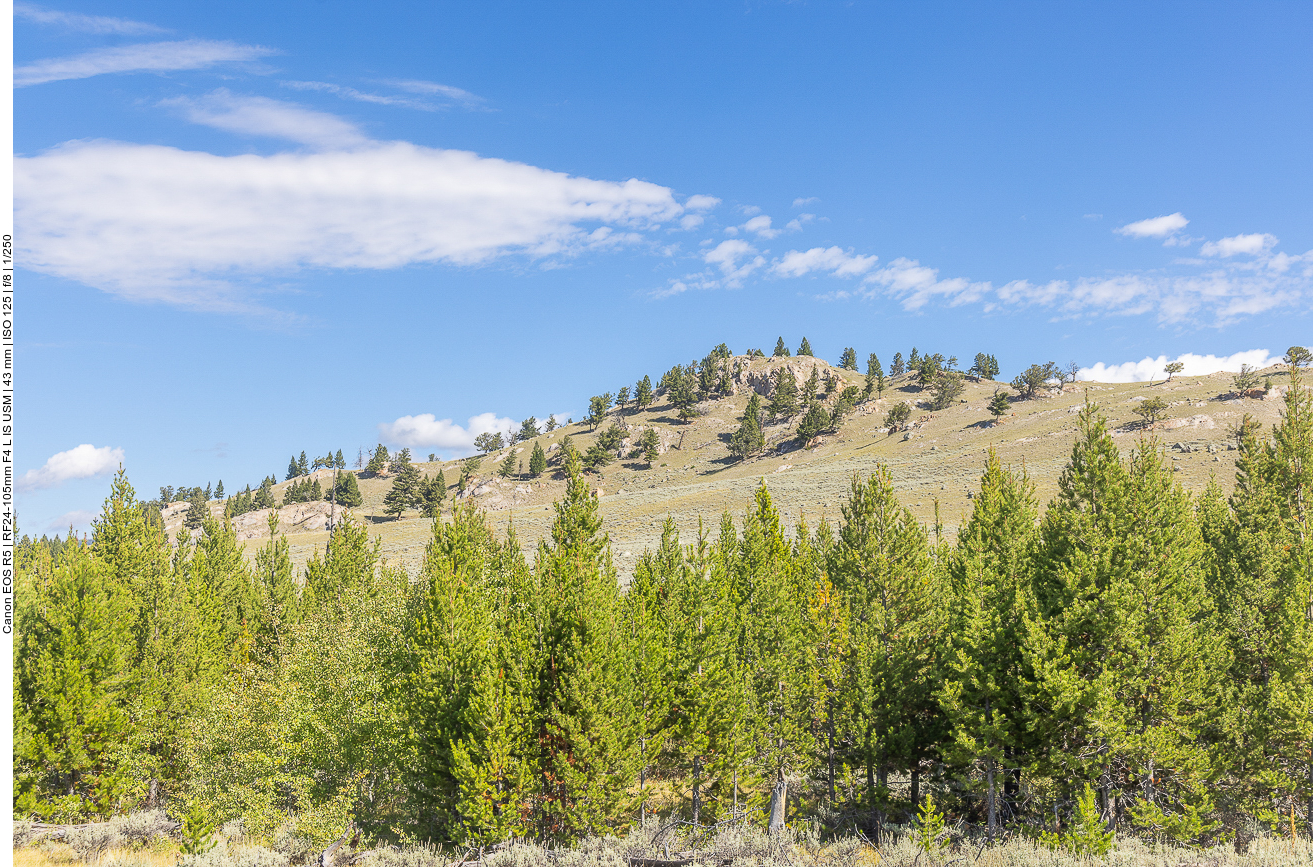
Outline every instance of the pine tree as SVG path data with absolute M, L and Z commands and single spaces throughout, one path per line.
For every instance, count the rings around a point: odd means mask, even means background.
M 204 500 L 209 501 L 212 497 L 212 492 L 210 484 L 207 482 L 206 488 L 204 490 Z
M 653 398 L 653 390 L 650 377 L 646 375 L 635 385 L 634 396 L 635 405 L 640 411 L 651 405 Z
M 285 480 L 289 480 L 297 477 L 301 474 L 299 464 L 295 455 L 290 460 Z
M 305 451 L 303 450 L 300 454 L 297 466 L 299 471 L 298 475 L 304 476 L 309 474 L 310 470 Z
M 394 474 L 402 472 L 405 468 L 411 466 L 412 460 L 410 449 L 406 447 L 391 457 L 388 467 L 389 472 Z
M 545 432 L 550 432 L 554 430 L 559 426 L 556 418 L 554 414 L 551 414 L 544 427 Z
M 426 517 L 435 518 L 441 513 L 442 505 L 447 495 L 447 484 L 444 472 L 440 470 L 435 476 L 421 481 L 420 492 L 420 501 L 417 505 L 422 509 Z
M 540 443 L 535 442 L 534 447 L 531 453 L 529 465 L 529 471 L 531 476 L 536 477 L 541 476 L 547 467 L 547 461 L 546 454 Z
M 415 504 L 419 496 L 418 486 L 421 478 L 418 470 L 413 464 L 405 463 L 399 470 L 390 489 L 384 498 L 384 513 L 399 519 L 405 509 Z
M 223 482 L 219 480 L 215 488 L 213 496 L 215 500 L 223 500 L 225 496 Z
M 644 430 L 639 440 L 639 445 L 642 451 L 642 455 L 649 468 L 659 455 L 660 442 L 659 436 L 654 428 L 649 427 Z
M 602 395 L 593 396 L 590 400 L 590 404 L 589 413 L 585 420 L 590 426 L 590 430 L 595 430 L 598 425 L 605 419 L 606 414 L 610 407 L 612 402 L 612 396 L 609 392 Z
M 1023 709 L 1031 692 L 1034 676 L 1022 654 L 1027 622 L 1037 615 L 1032 579 L 1033 561 L 1036 550 L 1038 507 L 1031 481 L 1004 469 L 991 448 L 970 519 L 960 533 L 957 546 L 950 559 L 951 601 L 940 705 L 944 709 L 952 736 L 945 751 L 964 768 L 983 766 L 987 827 L 991 839 L 999 831 L 998 793 L 1002 769 L 1021 767 L 1028 744 Z M 1016 791 L 1020 771 L 1008 777 L 1009 789 Z
M 799 348 L 797 351 L 796 355 L 811 357 L 813 354 L 810 344 L 807 338 L 803 337 Z
M 907 366 L 909 371 L 918 370 L 922 359 L 918 352 L 917 348 L 913 347 L 909 356 Z
M 729 449 L 731 454 L 742 459 L 761 451 L 765 443 L 761 423 L 763 413 L 759 396 L 754 391 L 750 397 L 739 427 L 731 437 Z
M 616 397 L 616 405 L 622 410 L 628 405 L 630 397 L 630 390 L 627 385 L 620 388 Z
M 848 346 L 842 353 L 839 366 L 843 369 L 857 371 L 857 356 L 854 348 Z
M 525 441 L 532 439 L 538 436 L 540 432 L 537 425 L 537 420 L 533 415 L 522 421 L 518 439 Z
M 388 451 L 384 445 L 380 443 L 377 446 L 365 467 L 365 474 L 368 476 L 377 476 L 381 474 L 386 470 L 389 463 L 389 456 Z
M 508 449 L 506 456 L 499 466 L 498 475 L 505 480 L 515 473 L 515 455 L 513 450 Z
M 903 356 L 900 352 L 896 352 L 893 361 L 890 372 L 890 376 L 897 376 L 902 375 L 905 371 Z
M 1007 394 L 996 389 L 987 407 L 996 420 L 1010 411 L 1010 402 Z
M 831 427 L 831 414 L 820 404 L 816 402 L 811 402 L 799 422 L 796 434 L 797 440 L 801 447 L 805 447 L 817 436 Z
M 338 449 L 335 456 L 334 463 L 335 468 L 342 470 L 346 470 L 346 462 L 342 450 Z
M 774 373 L 775 382 L 771 401 L 767 408 L 767 412 L 774 418 L 789 417 L 798 411 L 798 388 L 796 380 L 791 370 L 786 367 L 782 367 Z
M 184 527 L 189 530 L 200 528 L 209 515 L 208 505 L 202 494 L 198 495 L 194 494 L 192 498 L 184 520 Z
M 335 482 L 323 496 L 323 500 L 331 500 L 335 499 L 338 506 L 353 508 L 361 506 L 363 501 L 355 473 L 341 471 L 335 474 Z
M 773 357 L 789 357 L 790 353 L 785 344 L 781 335 L 777 340 L 777 343 L 773 352 Z
M 864 393 L 864 397 L 868 399 L 872 393 L 882 395 L 885 377 L 883 368 L 876 353 L 871 353 L 868 358 Z

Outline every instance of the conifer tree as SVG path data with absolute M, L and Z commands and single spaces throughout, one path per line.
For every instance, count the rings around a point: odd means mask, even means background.
M 773 357 L 789 357 L 790 353 L 781 336 L 777 339 L 777 343 L 773 352 Z
M 836 588 L 848 598 L 852 609 L 853 677 L 849 690 L 856 723 L 854 759 L 865 771 L 868 808 L 879 814 L 887 799 L 887 776 L 892 770 L 916 771 L 938 741 L 942 722 L 934 700 L 932 672 L 937 664 L 933 651 L 943 628 L 945 587 L 933 564 L 926 532 L 910 512 L 897 503 L 888 469 L 880 465 L 865 481 L 854 477 L 847 503 L 842 506 L 843 525 L 828 559 L 828 571 Z
M 585 420 L 590 425 L 590 429 L 595 430 L 605 418 L 607 412 L 611 406 L 612 396 L 610 392 L 590 398 L 590 404 L 589 413 Z
M 839 366 L 843 369 L 857 371 L 857 356 L 854 348 L 848 346 L 842 353 Z
M 805 447 L 817 436 L 830 428 L 832 419 L 830 415 L 820 403 L 812 401 L 808 406 L 798 424 L 796 435 L 800 446 Z
M 868 358 L 864 392 L 864 397 L 869 399 L 872 394 L 882 395 L 885 377 L 883 368 L 876 353 L 871 353 Z
M 987 407 L 996 420 L 1010 411 L 1010 402 L 1006 393 L 996 389 Z
M 346 465 L 345 459 L 341 449 L 338 449 L 335 456 L 335 467 L 340 470 L 346 470 Z
M 323 500 L 331 500 L 335 499 L 338 506 L 353 508 L 361 506 L 363 501 L 355 473 L 351 472 L 337 472 L 335 476 L 335 480 L 323 496 Z
M 515 455 L 513 450 L 508 449 L 507 454 L 498 469 L 498 475 L 505 480 L 515 473 Z
M 288 542 L 285 536 L 275 538 L 278 520 L 276 511 L 270 514 L 270 540 L 256 552 L 254 570 L 263 612 L 258 622 L 261 628 L 257 640 L 265 659 L 275 658 L 290 640 L 289 630 L 300 620 L 299 594 L 295 583 Z
M 616 397 L 616 406 L 622 410 L 628 405 L 630 397 L 630 390 L 627 385 L 620 388 Z
M 223 483 L 220 478 L 215 488 L 213 496 L 215 500 L 222 500 L 225 496 Z
M 184 527 L 189 530 L 200 528 L 209 515 L 208 504 L 202 495 L 193 494 L 188 510 L 184 519 Z
M 532 439 L 538 436 L 540 432 L 537 425 L 537 420 L 533 415 L 522 421 L 518 439 L 525 441 Z
M 546 454 L 540 443 L 535 442 L 534 447 L 531 453 L 529 465 L 529 471 L 531 476 L 536 477 L 541 476 L 547 467 L 547 463 Z
M 435 518 L 441 513 L 442 504 L 447 496 L 447 484 L 444 472 L 440 470 L 435 476 L 426 479 L 421 482 L 421 501 L 416 505 L 423 510 L 426 517 Z
M 419 494 L 418 487 L 420 480 L 420 472 L 412 463 L 405 463 L 399 469 L 391 487 L 384 498 L 384 513 L 399 519 L 403 511 L 417 502 Z
M 767 412 L 774 418 L 791 416 L 798 411 L 798 388 L 796 380 L 791 370 L 786 367 L 782 367 L 774 373 L 775 381 L 771 401 L 767 408 Z
M 760 452 L 764 446 L 764 437 L 761 426 L 761 421 L 763 413 L 759 396 L 754 391 L 750 397 L 739 427 L 731 437 L 729 449 L 731 454 L 741 459 Z
M 411 465 L 412 457 L 410 449 L 407 446 L 392 456 L 388 464 L 389 473 L 400 473 L 407 467 Z
M 799 349 L 795 355 L 811 357 L 813 354 L 810 344 L 807 338 L 803 336 Z
M 365 467 L 365 473 L 369 476 L 376 476 L 382 474 L 387 468 L 390 460 L 388 451 L 384 445 L 380 443 L 377 446 Z
M 545 432 L 550 432 L 554 430 L 558 427 L 558 423 L 554 414 L 551 414 L 544 427 Z
M 297 477 L 301 474 L 298 461 L 295 455 L 290 460 L 285 480 L 289 480 Z
M 940 699 L 952 735 L 944 751 L 962 767 L 983 766 L 987 829 L 991 839 L 999 830 L 998 794 L 1004 769 L 1020 769 L 1028 742 L 1024 708 L 1035 678 L 1022 652 L 1027 622 L 1037 615 L 1032 576 L 1037 537 L 1038 506 L 1031 481 L 1004 469 L 991 448 L 971 517 L 959 536 L 957 546 L 949 560 L 951 598 Z M 1020 770 L 1008 776 L 1009 789 L 1016 790 Z
M 659 455 L 659 451 L 660 445 L 659 436 L 654 428 L 649 427 L 644 430 L 639 439 L 639 445 L 642 451 L 643 458 L 648 465 L 650 467 Z
M 901 352 L 896 352 L 893 361 L 890 372 L 890 376 L 897 376 L 902 375 L 905 371 L 904 361 Z
M 813 366 L 811 374 L 803 387 L 802 398 L 803 407 L 809 407 L 814 404 L 818 396 L 819 384 L 819 372 L 817 367 Z
M 303 450 L 300 454 L 297 464 L 298 470 L 298 475 L 308 475 L 310 471 L 305 451 Z
M 922 360 L 917 348 L 913 347 L 909 356 L 907 366 L 909 371 L 918 370 Z
M 653 390 L 650 377 L 646 375 L 636 385 L 634 392 L 634 399 L 637 409 L 642 410 L 651 405 L 653 398 Z

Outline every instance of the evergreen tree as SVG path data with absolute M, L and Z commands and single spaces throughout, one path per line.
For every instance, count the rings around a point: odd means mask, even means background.
M 334 464 L 335 468 L 342 470 L 346 470 L 346 462 L 342 450 L 338 449 L 335 455 Z
M 626 407 L 629 402 L 630 396 L 630 390 L 627 385 L 620 388 L 617 394 L 616 401 L 616 405 L 622 410 Z
M 918 370 L 922 360 L 917 348 L 913 347 L 909 356 L 907 366 L 909 371 L 913 371 Z
M 300 454 L 297 464 L 298 470 L 299 470 L 298 475 L 308 475 L 310 471 L 305 451 L 303 450 Z
M 805 448 L 816 436 L 830 428 L 831 422 L 831 414 L 820 404 L 816 402 L 811 402 L 799 423 L 796 436 L 800 446 Z
M 882 395 L 885 377 L 883 368 L 876 353 L 871 353 L 868 358 L 864 394 L 867 399 L 874 393 Z
M 384 498 L 384 513 L 399 519 L 405 509 L 414 505 L 419 499 L 419 485 L 421 478 L 419 471 L 412 463 L 406 463 L 399 470 L 390 489 Z
M 635 385 L 634 398 L 636 406 L 640 411 L 651 405 L 653 398 L 653 390 L 650 377 L 646 375 Z
M 697 402 L 696 385 L 697 380 L 695 371 L 691 368 L 685 369 L 677 365 L 668 375 L 668 388 L 667 395 L 671 405 L 677 409 L 679 417 L 686 422 L 695 416 L 695 407 Z
M 1057 365 L 1051 361 L 1043 365 L 1033 364 L 1011 381 L 1011 385 L 1024 399 L 1034 399 L 1045 384 L 1056 377 L 1059 373 Z
M 215 500 L 221 500 L 225 498 L 224 488 L 222 480 L 219 480 L 215 488 L 213 496 Z
M 394 474 L 402 472 L 406 468 L 412 465 L 412 456 L 408 446 L 397 453 L 390 459 L 388 468 L 390 473 Z
M 729 449 L 731 454 L 741 459 L 760 452 L 764 447 L 765 442 L 761 426 L 761 421 L 763 413 L 759 396 L 754 391 L 750 397 L 739 427 L 731 437 Z
M 989 412 L 994 416 L 996 420 L 1010 411 L 1010 402 L 1007 394 L 996 389 L 988 405 Z
M 902 375 L 905 371 L 903 356 L 900 352 L 896 352 L 893 361 L 890 372 L 890 376 L 897 376 Z
M 487 454 L 499 450 L 505 446 L 505 442 L 500 431 L 491 431 L 479 434 L 475 439 L 474 444 L 475 448 L 482 454 Z
M 498 474 L 501 478 L 506 479 L 513 475 L 515 470 L 515 456 L 513 450 L 508 450 L 507 455 L 501 463 L 498 469 Z
M 444 472 L 440 469 L 437 474 L 421 482 L 421 501 L 418 505 L 423 511 L 426 517 L 435 518 L 440 514 L 443 503 L 447 495 L 447 484 Z
M 380 443 L 377 446 L 365 467 L 365 474 L 368 476 L 377 476 L 383 473 L 387 468 L 390 461 L 388 451 L 384 445 Z
M 802 396 L 802 402 L 804 407 L 810 407 L 815 403 L 818 396 L 819 384 L 819 375 L 818 368 L 814 366 L 810 375 L 804 386 Z
M 854 348 L 848 346 L 842 353 L 839 366 L 843 369 L 857 371 L 857 356 Z
M 295 455 L 290 460 L 285 480 L 289 480 L 297 477 L 301 474 L 299 464 Z
M 644 430 L 639 440 L 639 445 L 642 451 L 642 455 L 649 468 L 659 455 L 659 449 L 660 445 L 659 436 L 654 428 L 649 427 Z
M 790 353 L 785 344 L 781 335 L 777 340 L 777 343 L 773 352 L 773 357 L 789 357 Z
M 184 520 L 184 527 L 188 530 L 199 529 L 209 515 L 208 505 L 203 496 L 193 495 Z
M 525 441 L 535 438 L 540 434 L 537 424 L 537 420 L 533 415 L 522 421 L 518 439 Z
M 805 356 L 809 357 L 813 356 L 810 344 L 807 338 L 803 337 L 799 348 L 796 354 L 799 356 Z
M 530 458 L 529 469 L 531 476 L 536 477 L 541 476 L 547 467 L 547 461 L 546 454 L 540 443 L 535 442 Z
M 558 427 L 558 423 L 554 414 L 551 414 L 543 429 L 547 432 L 550 432 L 554 430 Z
M 612 395 L 608 393 L 590 398 L 590 405 L 589 414 L 585 420 L 590 425 L 590 429 L 595 430 L 605 418 L 607 412 L 611 406 L 612 400 Z
M 791 370 L 786 367 L 782 367 L 775 372 L 774 377 L 775 381 L 771 401 L 767 408 L 767 412 L 774 418 L 789 417 L 798 411 L 798 388 L 796 380 Z
M 996 358 L 992 355 L 984 353 L 978 353 L 975 357 L 973 365 L 968 373 L 981 380 L 992 380 L 999 374 L 999 367 Z
M 333 484 L 323 496 L 323 500 L 331 500 L 335 499 L 338 506 L 353 508 L 361 506 L 363 501 L 355 473 L 351 472 L 337 472 Z
M 949 564 L 951 599 L 940 701 L 952 734 L 945 751 L 961 768 L 983 767 L 987 831 L 992 838 L 999 830 L 998 793 L 1004 769 L 1019 769 L 1007 776 L 1008 789 L 1015 794 L 1028 743 L 1024 712 L 1035 679 L 1022 652 L 1028 622 L 1037 616 L 1031 575 L 1037 543 L 1038 506 L 1031 481 L 1004 469 L 991 448 L 970 519 L 961 532 Z

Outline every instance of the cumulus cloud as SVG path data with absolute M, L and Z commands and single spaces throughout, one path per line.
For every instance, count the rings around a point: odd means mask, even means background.
M 160 101 L 162 106 L 176 108 L 191 122 L 235 133 L 284 139 L 320 149 L 355 148 L 370 142 L 356 126 L 332 114 L 312 110 L 290 103 L 258 96 L 235 95 L 222 88 L 200 98 L 181 97 Z
M 51 456 L 42 467 L 26 472 L 18 481 L 18 489 L 25 490 L 51 488 L 68 481 L 93 477 L 113 473 L 123 461 L 124 455 L 122 448 L 96 447 L 90 444 L 82 444 L 74 448 Z
M 898 298 L 906 309 L 913 310 L 919 309 L 935 298 L 944 299 L 952 306 L 980 300 L 993 288 L 988 282 L 974 282 L 961 278 L 940 279 L 938 269 L 922 265 L 919 261 L 900 257 L 867 277 L 864 282 L 867 287 L 867 295 L 873 291 L 882 291 Z
M 702 212 L 712 210 L 721 203 L 721 199 L 708 195 L 696 194 L 689 197 L 684 204 L 686 210 L 694 212 Z
M 1130 223 L 1113 230 L 1115 233 L 1134 238 L 1165 238 L 1178 232 L 1190 222 L 1179 212 L 1171 214 L 1142 220 Z
M 732 288 L 741 287 L 743 279 L 766 264 L 765 258 L 748 242 L 736 239 L 725 241 L 704 253 L 703 258 L 706 263 L 719 269 L 723 277 L 723 285 Z
M 46 59 L 14 69 L 14 88 L 56 81 L 88 78 L 102 74 L 203 69 L 222 63 L 251 61 L 274 54 L 274 50 L 260 46 L 244 45 L 231 42 L 194 39 L 179 41 L 148 43 L 100 49 L 69 57 Z
M 482 433 L 499 432 L 506 436 L 519 429 L 520 423 L 490 412 L 469 417 L 466 427 L 462 427 L 449 419 L 438 419 L 431 413 L 401 417 L 390 423 L 383 423 L 378 426 L 381 437 L 385 442 L 407 447 L 431 447 L 459 453 L 468 453 L 474 451 L 474 441 Z
M 878 257 L 857 255 L 850 250 L 846 251 L 836 246 L 827 248 L 817 247 L 804 251 L 790 251 L 771 265 L 771 272 L 777 276 L 790 277 L 800 277 L 813 272 L 825 272 L 842 277 L 856 276 L 866 273 L 876 264 Z
M 1215 242 L 1204 243 L 1200 251 L 1202 255 L 1212 257 L 1228 257 L 1239 254 L 1248 255 L 1264 255 L 1279 241 L 1275 236 L 1263 233 L 1243 234 L 1221 239 Z
M 94 141 L 70 143 L 36 156 L 14 159 L 15 220 L 25 227 L 29 267 L 138 300 L 161 301 L 217 310 L 249 309 L 232 281 L 308 267 L 387 269 L 418 263 L 479 264 L 512 252 L 543 258 L 632 242 L 642 232 L 679 218 L 684 211 L 668 188 L 635 179 L 619 182 L 593 180 L 462 151 L 427 148 L 403 142 L 373 142 L 350 151 L 224 156 L 153 145 Z M 232 124 L 260 113 L 231 113 Z M 271 111 L 262 117 L 272 127 L 276 113 Z
M 760 215 L 750 219 L 741 227 L 746 231 L 751 232 L 763 238 L 770 239 L 778 236 L 780 231 L 772 228 L 772 221 L 770 217 L 766 215 Z
M 1255 368 L 1264 368 L 1280 359 L 1267 350 L 1257 349 L 1234 353 L 1228 356 L 1202 355 L 1187 353 L 1170 360 L 1165 354 L 1155 358 L 1147 357 L 1141 360 L 1114 364 L 1097 363 L 1089 367 L 1081 368 L 1077 374 L 1077 380 L 1113 383 L 1123 383 L 1162 380 L 1168 378 L 1165 368 L 1169 360 L 1181 362 L 1184 366 L 1181 375 L 1198 376 L 1224 371 L 1231 372 L 1239 371 L 1242 365 L 1247 364 Z
M 165 33 L 165 29 L 152 24 L 118 18 L 86 15 L 53 10 L 27 3 L 14 3 L 13 8 L 14 17 L 35 23 L 58 26 L 70 30 L 98 34 L 110 34 L 133 35 L 159 33 Z
M 808 213 L 798 214 L 798 217 L 789 221 L 786 226 L 787 231 L 801 231 L 804 225 L 816 219 L 816 215 Z

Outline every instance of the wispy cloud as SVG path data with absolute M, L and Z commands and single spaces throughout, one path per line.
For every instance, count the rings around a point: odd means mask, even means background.
M 629 243 L 685 214 L 669 188 L 633 179 L 622 182 L 594 180 L 461 151 L 433 149 L 402 142 L 375 142 L 350 151 L 224 156 L 167 147 L 98 141 L 71 143 L 39 155 L 15 159 L 15 213 L 27 232 L 29 266 L 136 300 L 159 301 L 215 310 L 244 310 L 242 300 L 262 276 L 284 275 L 301 267 L 388 269 L 418 263 L 480 264 L 513 252 L 544 260 Z M 267 135 L 279 115 L 211 110 L 208 119 L 256 129 L 256 115 Z
M 741 286 L 744 279 L 767 263 L 765 258 L 758 253 L 757 249 L 747 242 L 742 240 L 733 239 L 724 241 L 704 253 L 703 258 L 706 263 L 720 269 L 724 287 L 735 288 Z
M 822 272 L 842 277 L 858 276 L 867 272 L 876 265 L 878 257 L 857 255 L 851 250 L 846 251 L 836 246 L 827 248 L 817 247 L 804 251 L 790 251 L 771 266 L 771 272 L 777 276 L 790 277 L 800 277 L 811 273 Z
M 1187 353 L 1170 360 L 1165 354 L 1156 358 L 1146 357 L 1142 360 L 1115 364 L 1106 364 L 1102 362 L 1080 369 L 1077 374 L 1078 380 L 1114 383 L 1141 382 L 1167 379 L 1166 366 L 1169 360 L 1183 363 L 1182 376 L 1199 376 L 1219 372 L 1237 372 L 1244 363 L 1256 368 L 1266 367 L 1280 359 L 1263 348 L 1234 353 L 1228 356 L 1202 355 Z
M 235 133 L 276 138 L 300 143 L 320 149 L 355 148 L 370 142 L 355 125 L 334 115 L 309 109 L 290 103 L 257 96 L 235 95 L 222 88 L 200 98 L 180 97 L 161 101 L 160 105 L 179 109 L 188 121 Z
M 1218 241 L 1205 243 L 1201 248 L 1200 253 L 1205 256 L 1226 258 L 1239 254 L 1255 256 L 1267 253 L 1279 240 L 1271 234 L 1256 233 L 1258 234 L 1245 234 L 1219 239 Z
M 45 532 L 63 533 L 71 528 L 75 531 L 81 530 L 85 531 L 90 528 L 92 521 L 97 517 L 99 513 L 83 510 L 75 510 L 66 513 L 48 522 L 45 526 Z
M 804 198 L 800 197 L 793 200 L 792 205 L 795 208 L 803 207 L 820 202 L 818 197 L 808 197 Z
M 379 82 L 405 92 L 445 98 L 451 101 L 459 103 L 468 108 L 475 108 L 480 106 L 485 102 L 483 98 L 460 88 L 435 82 L 410 79 L 384 79 Z
M 49 458 L 42 467 L 26 472 L 18 481 L 18 489 L 23 490 L 51 488 L 72 480 L 89 478 L 114 472 L 123 461 L 124 455 L 122 448 L 96 447 L 90 444 L 83 444 L 69 450 L 57 453 Z
M 401 446 L 437 448 L 445 451 L 466 454 L 473 452 L 475 438 L 482 433 L 496 433 L 509 434 L 519 428 L 520 423 L 490 412 L 471 417 L 465 426 L 458 425 L 450 419 L 438 419 L 431 413 L 400 417 L 393 422 L 380 424 L 378 428 L 383 441 Z
M 364 92 L 350 87 L 316 81 L 282 81 L 280 85 L 298 90 L 325 92 L 347 99 L 368 103 L 411 108 L 426 111 L 436 111 L 441 107 L 415 98 Z
M 1179 211 L 1172 214 L 1145 219 L 1127 224 L 1113 230 L 1115 233 L 1134 238 L 1165 238 L 1178 232 L 1190 222 Z
M 277 53 L 273 49 L 224 41 L 198 40 L 147 43 L 100 49 L 69 57 L 46 59 L 14 69 L 14 84 L 15 88 L 63 80 L 82 79 L 104 74 L 203 69 L 222 63 L 251 61 Z
M 49 9 L 37 5 L 25 3 L 14 3 L 13 8 L 14 17 L 34 23 L 62 27 L 69 30 L 98 34 L 142 35 L 167 32 L 166 29 L 147 23 L 118 18 L 78 14 Z

